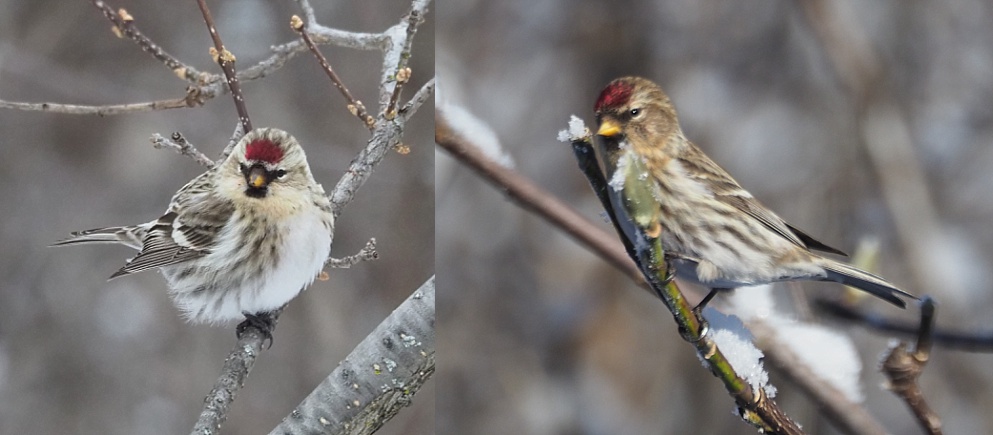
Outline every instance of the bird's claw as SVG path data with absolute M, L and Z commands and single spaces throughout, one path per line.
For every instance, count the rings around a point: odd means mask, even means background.
M 270 312 L 261 312 L 253 314 L 246 312 L 242 312 L 246 319 L 237 326 L 236 330 L 236 334 L 239 340 L 249 328 L 254 328 L 263 336 L 262 344 L 264 347 L 267 340 L 269 343 L 267 349 L 271 348 L 273 341 L 272 332 L 275 326 L 275 322 Z
M 665 256 L 664 261 L 665 271 L 665 275 L 662 284 L 667 286 L 675 277 L 675 269 L 672 264 L 672 257 Z
M 679 332 L 682 338 L 689 343 L 694 344 L 698 342 L 708 335 L 709 331 L 709 324 L 702 315 L 697 315 L 698 326 L 698 333 L 694 335 L 690 333 L 687 329 L 682 326 L 679 327 Z

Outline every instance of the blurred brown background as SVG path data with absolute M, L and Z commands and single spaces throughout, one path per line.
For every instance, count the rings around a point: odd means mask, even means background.
M 165 282 L 156 272 L 105 281 L 134 251 L 114 245 L 51 249 L 45 246 L 75 230 L 148 221 L 162 214 L 173 192 L 204 169 L 187 157 L 150 147 L 149 136 L 180 131 L 208 156 L 218 156 L 235 126 L 236 115 L 230 98 L 223 95 L 200 108 L 106 117 L 66 115 L 0 110 L 0 247 L 0 433 L 160 434 L 189 432 L 234 340 L 234 326 L 185 325 L 167 297 Z M 337 221 L 333 255 L 352 255 L 374 236 L 382 259 L 346 269 L 330 270 L 331 280 L 319 282 L 291 303 L 281 318 L 273 347 L 262 355 L 234 405 L 223 433 L 267 433 L 401 301 L 433 274 L 434 224 L 432 133 L 433 104 L 426 104 L 408 125 L 404 142 L 412 148 L 409 155 L 390 154 Z M 129 40 L 113 37 L 110 22 L 87 1 L 0 0 L 0 99 L 15 101 L 109 104 L 182 97 L 186 84 Z M 276 126 L 293 133 L 304 145 L 317 180 L 330 190 L 370 135 L 345 109 L 345 103 L 311 55 L 304 52 L 264 80 L 242 84 L 255 126 Z M 209 1 L 223 39 L 243 69 L 270 55 L 268 47 L 295 39 L 288 18 L 300 12 L 295 1 Z M 142 31 L 175 56 L 205 71 L 220 72 L 207 55 L 211 42 L 195 2 L 111 1 L 112 8 L 126 7 Z M 350 31 L 379 32 L 400 21 L 410 2 L 378 1 L 314 2 L 320 23 Z M 322 50 L 353 93 L 373 109 L 381 64 L 381 53 L 323 46 Z M 382 433 L 432 433 L 434 425 L 434 383 L 429 383 Z M 415 73 L 405 98 L 434 75 L 434 13 L 416 35 L 411 67 Z
M 990 260 L 993 255 L 993 109 L 993 5 L 980 0 L 935 2 L 867 1 L 794 2 L 776 1 L 526 1 L 442 0 L 438 5 L 439 108 L 451 103 L 468 109 L 493 129 L 518 170 L 572 205 L 606 231 L 612 231 L 568 147 L 555 139 L 573 113 L 592 123 L 592 105 L 602 86 L 620 75 L 645 75 L 663 85 L 678 108 L 685 133 L 756 196 L 790 222 L 830 244 L 852 253 L 863 239 L 878 238 L 882 252 L 876 271 L 915 294 L 931 294 L 939 300 L 938 326 L 977 332 L 993 330 Z M 438 434 L 614 434 L 755 433 L 731 414 L 733 402 L 678 335 L 663 305 L 547 223 L 525 212 L 439 149 L 436 162 L 439 299 Z M 993 433 L 993 356 L 936 349 L 921 384 L 948 433 Z M 814 317 L 852 337 L 861 352 L 866 406 L 892 433 L 920 433 L 904 403 L 878 387 L 884 378 L 874 367 L 889 338 L 818 317 Z M 847 37 L 833 46 L 839 56 L 859 58 L 878 67 L 878 81 L 858 90 L 848 87 L 814 23 L 822 16 L 835 17 L 830 31 Z M 811 433 L 836 433 L 807 400 L 773 373 L 780 404 Z M 864 301 L 864 307 L 892 317 L 915 319 L 916 308 L 903 312 L 878 301 Z M 839 294 L 838 286 L 804 284 L 803 296 Z M 789 304 L 789 291 L 781 285 L 776 292 L 782 305 Z

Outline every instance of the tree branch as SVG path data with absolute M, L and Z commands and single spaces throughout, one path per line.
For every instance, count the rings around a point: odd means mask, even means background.
M 637 266 L 620 244 L 616 237 L 598 229 L 594 224 L 557 198 L 515 171 L 500 165 L 485 156 L 470 140 L 455 133 L 445 115 L 443 109 L 437 109 L 435 115 L 435 139 L 436 143 L 501 191 L 523 208 L 536 214 L 564 232 L 622 272 L 654 296 Z
M 395 109 L 404 84 L 408 82 L 412 73 L 411 69 L 407 66 L 411 53 L 412 41 L 418 27 L 424 21 L 423 14 L 426 12 L 427 2 L 425 2 L 419 7 L 416 0 L 407 16 L 406 35 L 404 39 L 398 61 L 393 76 L 395 84 L 387 105 L 383 113 L 387 119 L 393 119 L 396 114 Z
M 217 55 L 214 59 L 221 67 L 226 78 L 226 82 L 232 94 L 239 119 L 243 127 L 243 131 L 247 132 L 252 130 L 252 126 L 240 87 L 235 67 L 235 56 L 229 51 L 224 46 L 215 25 L 205 0 L 196 0 L 200 9 L 214 44 L 214 51 L 211 52 L 212 56 Z
M 385 32 L 388 41 L 386 46 L 382 71 L 380 93 L 379 108 L 380 114 L 388 119 L 392 119 L 391 111 L 391 101 L 395 107 L 395 100 L 399 95 L 399 88 L 401 84 L 398 79 L 401 70 L 406 68 L 407 62 L 411 54 L 411 48 L 412 40 L 417 28 L 423 21 L 423 17 L 426 13 L 431 0 L 413 0 L 410 11 L 403 22 L 392 27 Z M 406 74 L 409 80 L 409 70 Z
M 329 266 L 333 268 L 349 268 L 354 265 L 361 262 L 375 260 L 379 258 L 379 255 L 376 249 L 376 239 L 372 237 L 360 251 L 356 254 L 339 259 L 333 258 L 329 258 L 325 264 L 325 266 Z
M 188 100 L 183 98 L 139 103 L 133 103 L 110 105 L 83 105 L 52 103 L 39 103 L 13 102 L 0 100 L 0 108 L 28 111 L 39 111 L 55 113 L 78 115 L 93 115 L 104 116 L 145 112 L 190 107 Z
M 133 17 L 122 8 L 117 13 L 102 0 L 91 0 L 92 4 L 100 10 L 108 20 L 114 24 L 115 34 L 119 37 L 126 36 L 139 45 L 143 51 L 148 53 L 171 69 L 177 76 L 192 83 L 207 83 L 212 75 L 203 73 L 193 67 L 180 61 L 168 53 L 138 30 L 133 21 Z
M 181 154 L 192 158 L 199 164 L 209 169 L 215 167 L 215 162 L 197 149 L 179 132 L 174 132 L 171 138 L 166 138 L 159 134 L 153 134 L 151 141 L 155 149 L 169 148 L 174 150 Z
M 333 214 L 337 218 L 347 203 L 353 199 L 355 193 L 367 180 L 375 168 L 384 158 L 388 150 L 400 143 L 403 129 L 402 124 L 390 122 L 385 123 L 381 122 L 376 124 L 372 137 L 366 145 L 351 162 L 348 168 L 329 196 L 331 200 Z
M 431 277 L 398 307 L 344 359 L 314 391 L 272 430 L 271 434 L 306 434 L 331 433 L 371 434 L 411 402 L 413 396 L 435 371 L 435 278 Z
M 334 85 L 346 99 L 348 103 L 347 107 L 350 113 L 360 119 L 368 129 L 372 130 L 376 121 L 368 113 L 363 103 L 353 97 L 351 93 L 330 65 L 308 34 L 303 22 L 298 16 L 294 15 L 291 19 L 291 27 L 300 34 L 303 41 L 317 59 L 320 65 L 324 70 Z
M 893 333 L 906 336 L 917 336 L 920 332 L 920 324 L 907 322 L 888 318 L 877 313 L 857 310 L 846 304 L 822 299 L 815 299 L 815 307 L 838 320 L 858 324 L 872 331 L 887 333 Z M 950 349 L 971 352 L 993 352 L 993 332 L 973 334 L 936 328 L 931 334 L 934 345 Z
M 889 380 L 888 388 L 905 401 L 917 419 L 919 423 L 929 434 L 938 435 L 942 434 L 940 418 L 927 403 L 917 381 L 928 362 L 933 338 L 934 323 L 936 306 L 934 300 L 929 297 L 923 297 L 921 304 L 921 317 L 916 344 L 911 350 L 906 342 L 902 342 L 892 347 L 883 360 L 881 367 Z
M 260 353 L 267 338 L 256 328 L 246 328 L 239 338 L 237 344 L 225 360 L 221 373 L 213 387 L 204 400 L 204 407 L 191 433 L 193 435 L 209 435 L 218 434 L 222 425 L 225 421 L 230 407 L 241 388 L 244 384 Z M 273 330 L 285 306 L 271 312 Z
M 881 423 L 862 406 L 850 400 L 834 386 L 824 381 L 821 376 L 804 363 L 789 346 L 780 342 L 777 332 L 761 319 L 750 319 L 747 323 L 748 329 L 754 334 L 756 345 L 765 352 L 767 362 L 813 401 L 819 410 L 843 433 L 863 435 L 884 435 L 888 433 Z
M 409 119 L 426 101 L 432 97 L 435 89 L 435 79 L 433 76 L 429 81 L 425 83 L 399 111 L 404 120 Z
M 317 22 L 313 9 L 308 0 L 296 0 L 303 11 L 309 33 L 316 37 L 315 42 L 322 44 L 332 44 L 340 47 L 364 50 L 385 50 L 389 40 L 388 32 L 378 33 L 370 33 L 348 32 L 324 26 Z M 294 41 L 298 43 L 301 41 Z
M 197 107 L 218 96 L 231 92 L 226 81 L 219 80 L 219 75 L 201 72 L 174 58 L 145 36 L 139 33 L 133 24 L 129 24 L 101 0 L 90 0 L 119 28 L 119 21 L 124 27 L 123 34 L 134 40 L 147 52 L 151 53 L 178 74 L 182 72 L 183 79 L 197 83 L 187 88 L 187 95 L 183 98 L 140 103 L 132 103 L 112 105 L 80 105 L 57 103 L 39 103 L 0 101 L 0 108 L 30 111 L 46 111 L 55 113 L 77 115 L 97 115 L 101 116 L 154 111 L 187 107 Z M 312 16 L 308 16 L 307 31 L 315 44 L 333 44 L 341 47 L 365 50 L 380 50 L 387 54 L 384 58 L 384 65 L 397 65 L 398 59 L 390 50 L 391 32 L 404 24 L 398 24 L 381 33 L 348 32 L 323 26 L 309 21 Z M 272 55 L 238 72 L 234 78 L 239 82 L 250 82 L 267 76 L 280 69 L 290 60 L 308 48 L 301 39 L 270 47 Z M 389 95 L 393 87 L 381 88 L 381 95 Z M 306 12 L 309 7 L 307 0 L 298 0 Z M 421 11 L 425 11 L 428 0 L 421 0 Z M 389 74 L 384 74 L 383 83 L 391 81 Z

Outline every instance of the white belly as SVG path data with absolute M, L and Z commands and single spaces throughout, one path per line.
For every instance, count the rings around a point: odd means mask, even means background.
M 265 254 L 261 252 L 249 252 L 249 259 L 240 258 L 235 252 L 242 252 L 242 238 L 223 233 L 219 237 L 220 241 L 212 253 L 200 259 L 163 269 L 163 273 L 169 282 L 173 299 L 186 318 L 195 323 L 220 323 L 244 318 L 243 313 L 256 313 L 272 311 L 284 305 L 312 283 L 323 267 L 330 254 L 332 234 L 317 214 L 307 213 L 291 217 L 285 225 L 289 230 L 277 246 L 278 260 L 274 266 L 258 261 Z M 192 266 L 197 267 L 199 279 L 181 276 L 181 271 Z M 264 244 L 260 251 L 267 251 L 272 246 Z

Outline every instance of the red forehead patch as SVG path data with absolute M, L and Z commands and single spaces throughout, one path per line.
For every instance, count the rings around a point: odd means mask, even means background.
M 602 91 L 595 104 L 594 108 L 597 113 L 605 109 L 620 107 L 628 102 L 633 92 L 633 85 L 626 82 L 612 82 Z
M 252 161 L 260 161 L 272 164 L 280 162 L 283 157 L 283 150 L 275 143 L 267 139 L 258 139 L 249 143 L 246 147 L 245 158 Z

